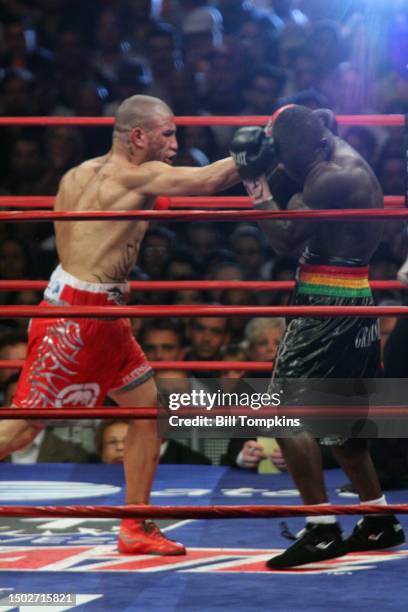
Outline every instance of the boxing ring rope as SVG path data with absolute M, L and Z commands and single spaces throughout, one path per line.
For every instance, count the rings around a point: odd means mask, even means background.
M 60 517 L 71 518 L 117 518 L 192 519 L 267 518 L 300 517 L 313 515 L 317 516 L 330 514 L 337 515 L 363 515 L 379 513 L 379 506 L 371 504 L 349 505 L 327 505 L 323 506 L 311 505 L 298 506 L 284 505 L 275 506 L 271 505 L 239 505 L 181 506 L 157 506 L 143 505 L 109 506 L 0 506 L 0 516 L 17 517 L 56 518 Z M 408 514 L 408 504 L 391 504 L 381 507 L 381 514 Z
M 292 290 L 295 286 L 295 281 L 202 281 L 187 280 L 185 281 L 132 281 L 129 283 L 131 290 L 144 291 L 167 291 L 190 290 L 234 290 L 238 289 L 254 291 L 287 291 Z M 39 291 L 46 288 L 48 281 L 38 280 L 18 280 L 0 281 L 0 292 L 11 292 L 29 290 Z M 396 280 L 386 280 L 382 281 L 370 281 L 369 284 L 372 290 L 396 290 L 407 289 L 406 285 Z
M 159 410 L 154 407 L 145 406 L 137 407 L 108 407 L 95 405 L 91 407 L 68 406 L 53 408 L 38 407 L 30 408 L 0 407 L 0 417 L 15 420 L 25 419 L 36 420 L 68 420 L 72 419 L 77 420 L 106 418 L 125 419 L 165 420 L 173 413 L 168 413 L 163 409 Z M 305 406 L 289 405 L 280 407 L 280 414 L 289 417 L 334 418 L 339 419 L 362 418 L 366 419 L 369 412 L 370 417 L 387 418 L 408 416 L 408 406 L 394 405 L 385 406 L 381 405 L 375 406 L 349 406 L 345 405 L 335 406 Z M 219 406 L 213 408 L 218 416 L 248 416 L 248 408 L 239 406 Z M 184 406 L 182 416 L 190 418 L 197 417 L 211 416 L 211 412 L 202 407 L 192 406 Z M 274 414 L 269 407 L 265 407 L 256 411 L 256 416 L 266 418 Z
M 93 127 L 98 126 L 112 126 L 114 122 L 114 117 L 87 117 L 33 116 L 31 117 L 0 117 L 0 126 L 19 126 L 72 125 Z M 175 124 L 179 126 L 231 126 L 264 125 L 270 120 L 271 116 L 181 116 L 175 117 Z M 340 115 L 336 116 L 336 120 L 339 125 L 357 125 L 388 126 L 392 127 L 405 125 L 405 116 L 401 114 L 387 115 L 374 114 L 372 115 Z
M 167 221 L 171 222 L 186 221 L 190 222 L 207 221 L 225 222 L 230 221 L 297 220 L 347 221 L 369 219 L 393 219 L 404 220 L 408 219 L 408 209 L 389 209 L 306 210 L 281 211 L 269 210 L 261 210 L 225 211 L 221 210 L 211 211 L 191 210 L 187 211 L 161 210 L 102 211 L 66 211 L 60 212 L 50 211 L 0 211 L 0 221 L 7 222 L 50 221 L 125 220 L 130 221 L 138 220 L 149 221 Z
M 235 361 L 193 361 L 189 362 L 179 361 L 149 361 L 152 368 L 157 371 L 167 370 L 190 371 L 224 371 L 233 370 L 260 371 L 271 372 L 272 362 Z M 21 369 L 24 365 L 24 360 L 0 360 L 0 369 Z
M 408 306 L 277 306 L 213 306 L 209 305 L 201 306 L 194 305 L 160 306 L 98 306 L 98 314 L 96 315 L 94 306 L 77 306 L 73 305 L 68 307 L 52 306 L 0 306 L 0 318 L 94 318 L 101 317 L 122 318 L 161 317 L 165 316 L 170 317 L 252 317 L 256 316 L 267 317 L 367 317 L 374 318 L 385 316 L 408 316 Z
M 169 197 L 170 209 L 215 209 L 219 208 L 234 209 L 252 209 L 252 204 L 250 198 L 246 196 L 228 196 L 224 197 L 218 196 L 202 196 L 186 197 Z M 0 196 L 0 207 L 34 209 L 39 208 L 52 209 L 55 201 L 55 196 Z M 384 196 L 384 208 L 403 208 L 405 204 L 404 196 Z

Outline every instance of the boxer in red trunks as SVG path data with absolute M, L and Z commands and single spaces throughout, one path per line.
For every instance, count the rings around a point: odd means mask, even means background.
M 107 394 L 120 406 L 156 406 L 157 394 L 152 371 L 143 352 L 131 334 L 130 321 L 122 319 L 59 319 L 52 317 L 52 307 L 60 305 L 112 305 L 125 303 L 128 293 L 127 278 L 136 261 L 141 243 L 149 223 L 129 221 L 87 221 L 83 222 L 56 222 L 55 227 L 57 249 L 61 265 L 55 271 L 45 292 L 44 303 L 50 307 L 50 318 L 32 321 L 30 328 L 28 358 L 20 378 L 14 401 L 16 407 L 60 407 L 66 405 L 92 406 L 101 403 Z M 55 204 L 56 211 L 119 210 L 152 209 L 158 196 L 208 195 L 227 188 L 239 182 L 236 166 L 231 157 L 200 168 L 171 167 L 178 148 L 173 114 L 170 108 L 159 99 L 146 96 L 132 96 L 120 105 L 115 118 L 112 147 L 107 155 L 86 161 L 68 172 L 61 181 Z M 127 504 L 149 504 L 149 496 L 159 454 L 160 443 L 154 421 L 138 420 L 131 423 L 126 440 L 124 462 Z M 124 519 L 121 524 L 119 539 L 119 552 L 133 554 L 185 554 L 184 546 L 165 537 L 151 521 Z M 30 443 L 42 427 L 35 422 L 4 420 L 0 423 L 0 458 Z

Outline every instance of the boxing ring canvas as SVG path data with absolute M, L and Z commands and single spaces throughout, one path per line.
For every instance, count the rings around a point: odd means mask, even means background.
M 286 548 L 288 542 L 281 535 L 281 519 L 252 519 L 160 521 L 160 525 L 170 537 L 181 541 L 188 547 L 188 555 L 179 557 L 135 556 L 119 556 L 116 550 L 118 521 L 113 519 L 88 519 L 10 518 L 2 517 L 0 521 L 0 611 L 77 610 L 101 612 L 107 610 L 142 612 L 201 612 L 230 609 L 248 612 L 262 609 L 292 612 L 299 610 L 343 611 L 347 608 L 370 612 L 374 607 L 384 612 L 408 609 L 408 590 L 406 576 L 408 564 L 408 545 L 393 551 L 353 553 L 341 558 L 282 571 L 265 570 L 264 561 Z M 0 464 L 0 505 L 25 505 L 124 504 L 124 486 L 122 465 L 22 465 Z M 287 474 L 261 475 L 220 467 L 159 465 L 153 488 L 152 503 L 156 505 L 253 504 L 299 504 L 300 498 Z M 7 603 L 9 593 L 76 593 L 76 605 L 28 606 L 16 607 Z M 356 496 L 339 494 L 336 489 L 344 482 L 344 475 L 338 469 L 325 472 L 331 503 L 357 503 Z M 346 533 L 350 533 L 358 517 L 344 516 L 339 519 Z M 388 502 L 399 503 L 406 500 L 406 492 L 388 492 Z M 293 533 L 304 525 L 302 517 L 285 520 Z M 408 529 L 408 516 L 401 515 L 402 524 Z

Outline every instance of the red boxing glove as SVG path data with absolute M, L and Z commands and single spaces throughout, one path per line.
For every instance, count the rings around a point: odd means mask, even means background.
M 171 202 L 170 198 L 166 196 L 160 196 L 156 198 L 154 206 L 154 210 L 167 210 L 170 208 Z

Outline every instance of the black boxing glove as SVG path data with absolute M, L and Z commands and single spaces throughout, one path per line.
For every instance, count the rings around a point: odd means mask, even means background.
M 323 125 L 327 129 L 337 136 L 338 134 L 338 126 L 335 115 L 330 109 L 326 108 L 320 108 L 322 109 L 317 109 L 312 112 L 319 118 L 319 119 Z
M 279 206 L 282 209 L 286 209 L 288 203 L 294 194 L 302 191 L 302 187 L 295 182 L 287 173 L 282 165 L 278 165 L 268 177 L 268 186 L 274 200 Z
M 263 128 L 256 126 L 240 128 L 234 135 L 230 145 L 230 153 L 238 168 L 240 177 L 244 181 L 252 181 L 264 175 L 269 172 L 275 159 L 275 152 L 273 138 L 266 135 Z

